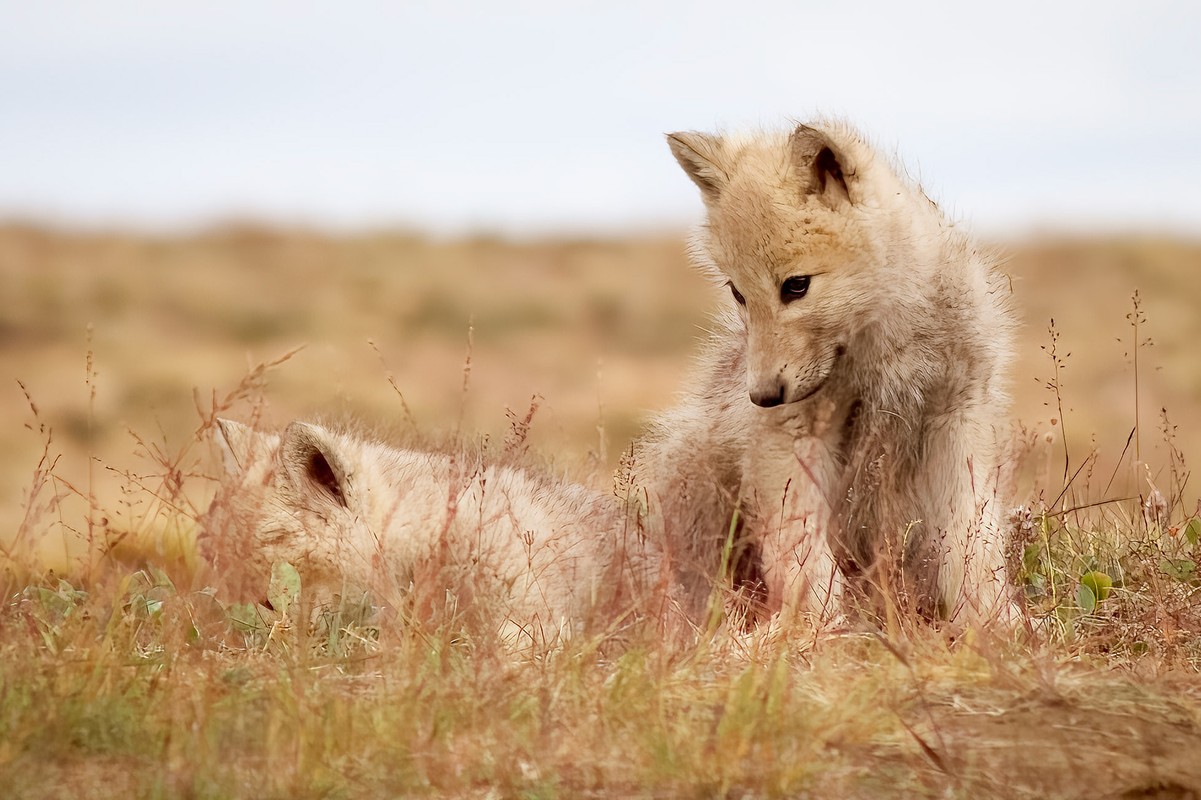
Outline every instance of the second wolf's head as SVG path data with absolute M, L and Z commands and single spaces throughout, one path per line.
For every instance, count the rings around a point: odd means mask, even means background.
M 942 219 L 934 204 L 898 176 L 852 131 L 840 125 L 800 126 L 789 132 L 732 137 L 691 132 L 670 134 L 667 139 L 675 157 L 701 191 L 709 215 L 694 243 L 695 260 L 730 288 L 746 338 L 747 386 L 751 401 L 763 408 L 797 402 L 816 394 L 832 377 L 852 369 L 845 363 L 861 355 L 863 333 L 871 328 L 874 338 L 913 337 L 917 332 L 903 329 L 903 321 L 913 318 L 896 307 L 924 303 L 922 285 L 940 248 Z
M 287 561 L 299 569 L 313 598 L 322 603 L 343 591 L 348 574 L 364 582 L 375 554 L 372 516 L 360 451 L 339 436 L 316 425 L 295 421 L 280 435 L 260 432 L 230 420 L 220 420 L 215 439 L 222 456 L 224 471 L 219 490 L 201 522 L 200 553 L 220 574 L 221 580 L 234 595 L 256 600 L 264 596 L 274 562 Z

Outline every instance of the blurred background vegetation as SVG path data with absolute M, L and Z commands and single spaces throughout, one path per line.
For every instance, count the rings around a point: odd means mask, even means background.
M 244 401 L 226 413 L 272 428 L 298 418 L 349 421 L 385 437 L 412 425 L 428 433 L 456 428 L 496 438 L 537 403 L 530 443 L 566 475 L 602 485 L 650 412 L 670 405 L 719 295 L 687 265 L 683 233 L 622 239 L 438 237 L 395 231 L 341 235 L 245 225 L 172 236 L 66 232 L 12 224 L 0 228 L 0 373 L 8 379 L 0 394 L 5 425 L 0 426 L 0 543 L 11 543 L 27 510 L 31 482 L 51 429 L 57 492 L 68 498 L 42 531 L 44 553 L 55 564 L 80 551 L 91 493 L 112 530 L 145 528 L 147 496 L 136 488 L 161 482 L 163 453 L 186 474 L 211 475 L 215 467 L 207 442 L 193 442 L 202 408 L 234 388 L 253 365 L 304 348 L 270 374 L 258 404 Z M 1046 470 L 1061 470 L 1064 432 L 1075 470 L 1094 447 L 1103 454 L 1074 484 L 1080 498 L 1101 499 L 1135 424 L 1135 345 L 1137 341 L 1141 472 L 1123 468 L 1108 494 L 1147 490 L 1145 479 L 1166 483 L 1172 465 L 1165 430 L 1185 456 L 1201 451 L 1201 363 L 1194 353 L 1201 331 L 1201 242 L 1147 237 L 1048 239 L 996 243 L 1023 324 L 1012 371 L 1015 420 L 1031 430 L 1045 452 Z M 1052 317 L 1059 361 L 1059 398 L 1053 390 Z M 197 477 L 188 485 L 202 496 L 210 482 Z M 1133 298 L 1137 289 L 1142 320 L 1135 332 Z M 471 329 L 469 388 L 463 390 Z

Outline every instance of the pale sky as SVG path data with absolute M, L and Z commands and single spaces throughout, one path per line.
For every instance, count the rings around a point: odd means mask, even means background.
M 1111 229 L 1201 231 L 1201 2 L 752 2 L 618 2 L 330 3 L 215 1 L 203 3 L 0 1 L 0 215 L 67 224 L 191 228 L 237 217 L 342 228 L 397 225 L 454 233 L 479 229 L 518 235 L 558 232 L 614 232 L 681 227 L 699 216 L 701 202 L 662 141 L 667 131 L 781 125 L 819 112 L 847 117 L 900 157 L 934 197 L 981 232 Z

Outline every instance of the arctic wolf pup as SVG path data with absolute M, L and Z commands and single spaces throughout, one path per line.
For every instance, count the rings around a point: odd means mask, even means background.
M 658 417 L 640 452 L 652 517 L 658 517 L 683 578 L 697 595 L 714 575 L 726 541 L 746 543 L 734 574 L 758 589 L 768 611 L 807 612 L 824 621 L 839 615 L 847 580 L 879 586 L 892 578 L 892 593 L 928 615 L 980 621 L 1013 614 L 998 526 L 1002 427 L 1007 404 L 1004 370 L 1010 358 L 1011 321 L 1006 284 L 990 262 L 917 187 L 846 125 L 824 122 L 783 132 L 734 137 L 696 133 L 669 134 L 671 151 L 702 194 L 708 216 L 691 243 L 693 260 L 730 292 L 698 369 L 678 407 Z
M 264 593 L 272 562 L 287 561 L 300 571 L 303 586 L 325 602 L 336 593 L 393 587 L 416 601 L 418 615 L 452 612 L 459 618 L 498 632 L 511 644 L 552 645 L 602 612 L 607 626 L 634 608 L 635 597 L 658 578 L 640 535 L 625 523 L 624 506 L 615 498 L 582 487 L 541 478 L 514 467 L 485 465 L 468 455 L 399 450 L 336 433 L 313 424 L 294 422 L 280 435 L 261 433 L 235 422 L 220 420 L 219 442 L 226 474 L 202 524 L 201 553 L 229 582 Z

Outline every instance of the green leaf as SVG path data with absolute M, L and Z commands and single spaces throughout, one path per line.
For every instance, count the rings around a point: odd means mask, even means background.
M 254 604 L 246 603 L 236 603 L 225 607 L 234 629 L 244 633 L 263 630 L 267 627 L 260 614 L 258 609 Z
M 1105 600 L 1109 597 L 1113 583 L 1112 578 L 1104 572 L 1093 570 L 1083 575 L 1080 580 L 1081 585 L 1086 586 L 1091 592 L 1096 602 L 1101 602 Z
M 1042 549 L 1040 544 L 1029 544 L 1024 547 L 1022 559 L 1023 567 L 1024 571 L 1029 574 L 1036 573 L 1039 569 L 1042 559 Z
M 36 591 L 42 607 L 47 613 L 60 620 L 66 616 L 73 606 L 72 598 L 61 593 L 37 586 Z
M 1076 603 L 1079 608 L 1087 613 L 1095 610 L 1097 602 L 1096 597 L 1092 589 L 1083 583 L 1079 584 L 1076 595 Z
M 1187 540 L 1191 546 L 1196 546 L 1201 539 L 1201 518 L 1192 518 L 1185 528 L 1184 533 Z
M 147 569 L 155 587 L 165 587 L 173 593 L 175 592 L 175 587 L 169 576 L 162 569 L 152 564 L 147 566 Z
M 129 599 L 126 605 L 126 610 L 134 615 L 136 619 L 154 618 L 160 614 L 162 607 L 162 601 L 151 598 L 143 594 L 137 594 Z
M 290 607 L 295 604 L 299 596 L 301 585 L 299 573 L 290 563 L 281 561 L 273 563 L 267 597 L 273 607 L 279 614 L 286 616 Z
M 1190 559 L 1162 559 L 1159 564 L 1159 570 L 1164 574 L 1178 581 L 1185 583 L 1189 583 L 1196 579 L 1197 575 L 1197 563 Z

